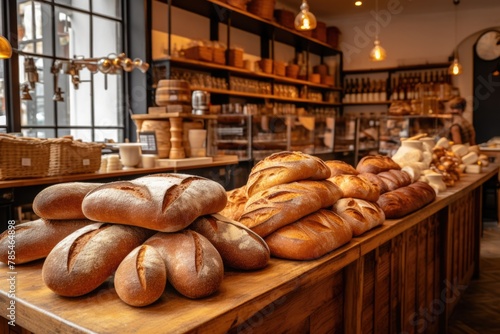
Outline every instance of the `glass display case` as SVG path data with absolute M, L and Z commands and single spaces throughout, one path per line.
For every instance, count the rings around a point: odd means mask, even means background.
M 380 119 L 375 115 L 360 115 L 358 116 L 350 115 L 348 116 L 337 117 L 335 120 L 335 138 L 334 142 L 335 146 L 335 153 L 344 156 L 343 160 L 348 160 L 354 167 L 364 155 L 377 154 L 379 149 L 379 125 Z
M 251 115 L 226 114 L 228 115 L 217 115 L 216 121 L 212 123 L 214 128 L 211 132 L 213 137 L 211 144 L 213 148 L 212 150 L 215 154 L 228 155 L 237 155 L 240 161 L 251 160 L 252 158 L 251 142 L 252 138 Z

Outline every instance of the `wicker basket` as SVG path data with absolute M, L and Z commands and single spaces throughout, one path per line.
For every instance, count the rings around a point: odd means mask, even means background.
M 0 180 L 26 178 L 44 177 L 48 175 L 49 163 L 50 144 L 48 140 L 33 138 L 17 137 L 4 134 L 0 134 Z
M 278 61 L 274 61 L 274 74 L 278 76 L 285 76 L 286 74 L 286 62 Z
M 240 68 L 243 68 L 244 66 L 243 57 L 244 53 L 243 49 L 239 48 L 234 48 L 229 50 L 229 65 Z
M 213 51 L 212 47 L 206 46 L 194 46 L 188 48 L 184 50 L 185 57 L 189 59 L 204 61 L 208 61 L 209 62 L 213 61 Z
M 274 16 L 277 22 L 281 25 L 285 27 L 290 29 L 294 29 L 294 25 L 295 15 L 294 13 L 288 10 L 279 9 L 274 11 Z
M 299 65 L 295 64 L 289 64 L 286 68 L 286 75 L 288 78 L 297 79 L 299 70 L 300 69 Z
M 273 61 L 270 59 L 262 59 L 258 61 L 258 62 L 260 69 L 263 73 L 270 74 L 272 74 L 273 70 Z
M 247 10 L 251 13 L 261 18 L 269 20 L 273 20 L 274 9 L 276 0 L 251 0 L 247 7 Z
M 48 176 L 52 176 L 72 174 L 93 173 L 100 169 L 101 160 L 101 156 L 103 145 L 98 143 L 86 143 L 66 138 L 50 139 L 50 163 Z
M 226 62 L 226 49 L 222 47 L 216 46 L 217 47 L 213 47 L 213 62 L 217 64 L 222 64 L 223 66 Z
M 327 28 L 326 23 L 318 21 L 317 24 L 316 28 L 312 31 L 312 37 L 324 43 L 328 42 L 327 41 Z
M 234 7 L 242 10 L 246 10 L 247 8 L 247 3 L 251 0 L 226 0 L 226 2 L 230 5 Z

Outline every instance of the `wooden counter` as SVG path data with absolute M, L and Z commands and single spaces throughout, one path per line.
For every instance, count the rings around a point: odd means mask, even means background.
M 432 204 L 402 219 L 391 220 L 322 258 L 312 261 L 291 261 L 272 259 L 268 267 L 257 272 L 242 272 L 226 271 L 220 290 L 213 296 L 200 300 L 189 300 L 169 288 L 157 303 L 144 308 L 129 307 L 116 296 L 111 278 L 97 290 L 81 298 L 63 298 L 56 295 L 43 284 L 41 277 L 42 261 L 9 269 L 4 264 L 0 267 L 2 278 L 0 282 L 0 308 L 5 319 L 10 302 L 15 301 L 15 324 L 36 333 L 58 332 L 63 333 L 177 333 L 191 332 L 229 333 L 271 333 L 292 332 L 331 333 L 336 332 L 353 333 L 370 332 L 379 333 L 400 332 L 415 333 L 424 331 L 434 333 L 445 332 L 446 322 L 467 283 L 478 270 L 479 245 L 481 224 L 481 189 L 483 182 L 498 175 L 498 166 L 493 165 L 480 174 L 465 174 L 460 182 L 440 195 Z M 15 299 L 9 297 L 9 280 L 12 275 L 14 279 Z M 4 332 L 10 329 L 4 320 Z

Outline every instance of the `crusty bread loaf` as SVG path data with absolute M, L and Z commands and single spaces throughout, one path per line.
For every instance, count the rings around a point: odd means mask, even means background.
M 200 217 L 188 227 L 204 236 L 213 244 L 220 254 L 225 265 L 236 269 L 249 270 L 261 269 L 268 264 L 270 257 L 270 251 L 268 246 L 264 240 L 257 234 L 242 224 L 218 214 L 213 214 Z
M 249 198 L 246 204 L 245 211 L 240 220 L 241 223 L 250 228 L 263 238 L 276 230 L 322 208 L 328 207 L 332 205 L 342 196 L 341 190 L 334 184 L 325 180 L 321 181 L 308 181 L 306 180 L 273 186 L 269 189 L 260 192 Z
M 385 222 L 385 215 L 381 208 L 375 203 L 369 202 L 364 200 L 352 198 L 343 198 L 335 203 L 332 210 L 344 219 L 351 227 L 353 232 L 353 236 L 358 236 Z
M 359 173 L 373 173 L 377 174 L 381 172 L 387 171 L 391 169 L 402 169 L 392 158 L 386 156 L 378 155 L 370 155 L 362 158 L 357 164 L 356 169 Z
M 265 239 L 271 250 L 271 254 L 276 257 L 294 260 L 305 260 L 316 259 L 349 242 L 352 238 L 352 230 L 349 224 L 337 214 L 329 210 L 321 209 L 300 219 L 294 223 L 290 224 L 279 229 L 266 237 Z
M 114 277 L 114 287 L 120 299 L 131 306 L 141 307 L 151 304 L 160 298 L 165 289 L 167 281 L 167 272 L 165 264 L 158 251 L 151 246 L 145 245 L 141 245 L 136 248 L 123 259 L 116 271 Z
M 346 174 L 342 175 L 339 175 L 332 177 L 326 180 L 334 184 L 341 189 L 344 198 L 350 197 L 357 198 L 372 202 L 376 202 L 380 195 L 380 188 L 375 184 L 365 179 L 361 178 L 356 175 L 351 175 Z
M 155 232 L 140 227 L 113 224 L 95 223 L 82 228 L 74 232 L 65 238 L 55 246 L 46 258 L 42 268 L 42 278 L 47 287 L 57 294 L 70 297 L 83 295 L 92 291 L 100 285 L 114 272 L 121 262 L 132 250 L 140 245 Z
M 300 180 L 322 180 L 330 177 L 330 170 L 320 158 L 300 152 L 294 152 L 285 151 L 273 154 L 258 162 L 252 169 L 249 175 L 246 186 L 247 188 L 247 197 L 250 197 L 261 191 L 268 189 L 273 186 L 292 182 Z
M 331 173 L 330 177 L 334 177 L 333 176 L 345 174 L 356 175 L 359 173 L 353 166 L 344 161 L 340 160 L 328 160 L 324 162 L 329 168 L 331 172 Z
M 246 186 L 244 186 L 231 190 L 227 192 L 227 203 L 224 209 L 219 212 L 222 215 L 231 219 L 238 221 L 243 213 L 247 199 L 246 192 Z
M 427 183 L 421 181 L 417 181 L 404 187 L 382 194 L 377 202 L 378 204 L 384 212 L 387 218 L 399 218 L 407 215 L 419 209 L 432 202 L 436 198 L 436 194 L 433 188 Z
M 174 233 L 170 233 L 158 232 L 145 242 L 146 245 L 152 246 L 158 251 L 165 262 L 168 275 L 168 281 L 178 292 L 187 297 L 194 299 L 208 296 L 216 292 L 219 288 L 222 282 L 224 275 L 224 268 L 222 258 L 214 246 L 204 237 L 198 233 L 192 230 L 187 229 L 182 231 Z
M 53 220 L 40 219 L 16 225 L 13 231 L 9 233 L 10 229 L 5 231 L 0 235 L 0 262 L 7 263 L 9 246 L 15 245 L 15 264 L 21 264 L 40 259 L 45 258 L 56 245 L 67 236 L 79 229 L 85 226 L 96 223 L 88 219 L 72 220 Z
M 357 176 L 367 181 L 371 182 L 379 187 L 380 193 L 381 194 L 385 193 L 385 192 L 389 191 L 387 185 L 378 175 L 379 174 L 369 173 L 361 173 L 357 175 Z
M 391 191 L 408 185 L 412 183 L 411 177 L 407 173 L 400 170 L 391 169 L 391 170 L 379 173 L 378 175 L 382 180 L 386 184 L 388 191 Z
M 93 190 L 84 198 L 82 206 L 84 214 L 90 219 L 97 221 L 139 226 L 159 231 L 171 232 L 178 231 L 188 226 L 198 217 L 202 215 L 219 212 L 225 207 L 227 200 L 226 191 L 219 183 L 202 177 L 183 174 L 155 174 L 128 181 L 118 181 L 105 184 Z
M 87 193 L 99 186 L 103 184 L 100 183 L 68 182 L 52 185 L 40 191 L 35 197 L 33 201 L 32 208 L 35 214 L 40 217 L 48 219 L 59 219 L 63 220 L 70 219 L 86 219 L 86 218 L 82 211 L 82 202 Z

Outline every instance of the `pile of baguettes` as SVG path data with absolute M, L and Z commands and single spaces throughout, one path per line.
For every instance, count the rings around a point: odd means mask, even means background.
M 285 151 L 271 155 L 254 166 L 245 186 L 227 192 L 219 183 L 202 177 L 184 174 L 155 174 L 130 180 L 105 183 L 72 182 L 53 185 L 39 192 L 33 202 L 33 209 L 40 219 L 18 225 L 0 235 L 0 262 L 8 263 L 9 248 L 15 235 L 16 265 L 43 259 L 42 278 L 47 287 L 61 296 L 79 296 L 92 292 L 112 276 L 118 297 L 131 306 L 146 306 L 163 297 L 167 282 L 179 293 L 189 298 L 201 298 L 215 293 L 222 283 L 225 267 L 247 271 L 265 268 L 271 256 L 297 260 L 315 259 L 347 243 L 353 238 L 383 223 L 385 219 L 401 217 L 426 205 L 435 199 L 434 189 L 424 182 L 412 182 L 396 163 L 385 156 L 364 157 L 355 168 L 341 160 L 325 161 L 305 153 Z

